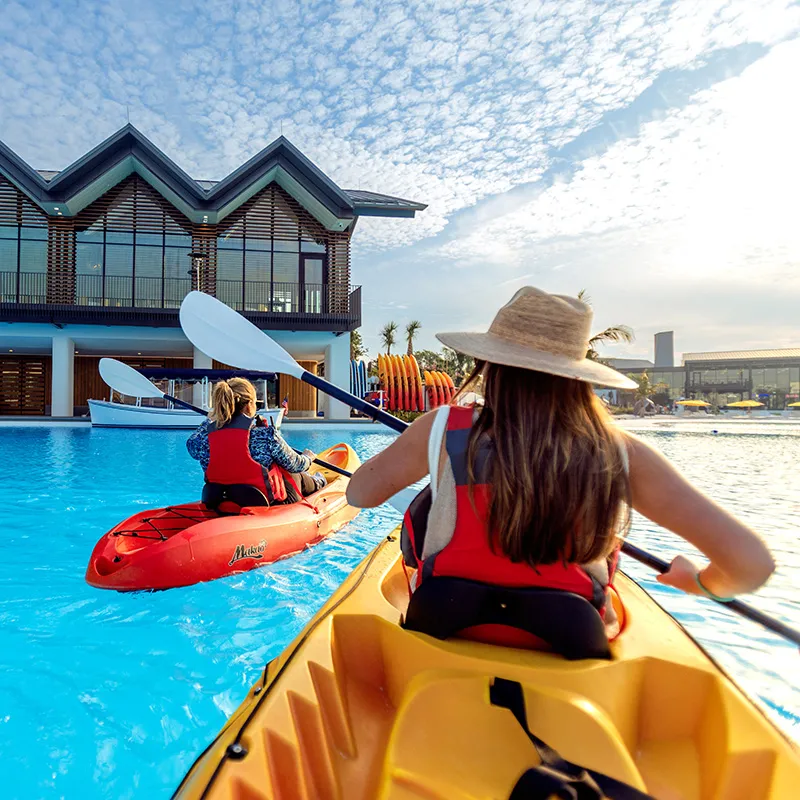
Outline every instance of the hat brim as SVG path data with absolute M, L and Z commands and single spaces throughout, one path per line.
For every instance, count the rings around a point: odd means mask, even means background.
M 636 383 L 616 370 L 601 363 L 584 358 L 576 360 L 546 352 L 533 350 L 529 347 L 515 343 L 491 333 L 456 332 L 436 334 L 436 338 L 446 346 L 461 353 L 483 361 L 542 372 L 606 387 L 625 389 L 634 389 L 638 387 Z

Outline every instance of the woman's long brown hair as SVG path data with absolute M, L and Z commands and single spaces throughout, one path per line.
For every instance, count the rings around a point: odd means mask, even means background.
M 463 394 L 479 385 L 485 402 L 470 435 L 467 454 L 470 496 L 476 482 L 475 466 L 481 446 L 489 442 L 489 460 L 485 479 L 492 486 L 487 527 L 492 548 L 515 562 L 524 562 L 534 566 L 562 561 L 585 564 L 608 555 L 614 548 L 616 536 L 628 526 L 630 489 L 619 437 L 612 429 L 608 415 L 588 383 L 534 371 L 479 361 L 459 393 Z

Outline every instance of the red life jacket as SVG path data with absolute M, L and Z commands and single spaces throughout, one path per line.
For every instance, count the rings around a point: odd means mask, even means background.
M 264 494 L 270 504 L 285 502 L 288 496 L 285 480 L 290 480 L 294 484 L 291 474 L 274 464 L 268 470 L 252 458 L 249 449 L 250 430 L 254 420 L 240 413 L 221 429 L 209 429 L 208 437 L 210 458 L 205 474 L 207 482 L 228 485 L 240 484 L 254 486 Z
M 456 517 L 453 536 L 443 548 L 422 558 L 428 509 L 410 507 L 406 513 L 401 537 L 406 564 L 417 567 L 417 587 L 434 577 L 449 577 L 512 589 L 553 589 L 575 594 L 586 599 L 597 610 L 601 619 L 605 619 L 608 597 L 617 563 L 618 550 L 608 559 L 608 581 L 603 581 L 578 564 L 561 562 L 533 567 L 523 562 L 513 562 L 503 554 L 492 549 L 487 530 L 488 510 L 491 497 L 488 470 L 490 447 L 488 440 L 479 447 L 475 469 L 476 482 L 473 486 L 473 499 L 470 498 L 467 467 L 467 446 L 473 422 L 473 408 L 455 406 L 450 408 L 445 439 L 445 444 L 456 485 Z M 493 625 L 478 625 L 461 633 L 466 637 L 509 646 L 542 648 L 542 640 L 524 631 Z

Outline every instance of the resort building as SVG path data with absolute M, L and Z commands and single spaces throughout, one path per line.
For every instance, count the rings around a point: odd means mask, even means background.
M 769 410 L 782 410 L 790 403 L 800 401 L 800 348 L 781 349 L 684 353 L 681 366 L 647 366 L 627 367 L 624 359 L 608 359 L 609 364 L 634 377 L 646 372 L 653 388 L 655 401 L 665 404 L 680 399 L 700 399 L 719 407 L 743 400 L 754 400 L 763 403 Z M 626 397 L 620 396 L 619 401 L 622 405 L 633 398 L 632 393 Z
M 128 125 L 61 172 L 37 171 L 0 142 L 0 414 L 69 416 L 85 413 L 88 399 L 109 396 L 96 367 L 101 356 L 113 356 L 139 367 L 223 367 L 192 347 L 179 328 L 178 309 L 184 296 L 195 288 L 218 297 L 271 335 L 310 372 L 323 371 L 328 381 L 349 388 L 349 333 L 361 325 L 361 287 L 350 284 L 350 241 L 359 216 L 411 218 L 426 205 L 372 192 L 341 189 L 282 136 L 220 182 L 193 180 L 132 126 Z M 314 416 L 318 408 L 328 418 L 348 418 L 349 408 L 286 376 L 272 389 L 280 398 L 288 394 L 291 412 Z

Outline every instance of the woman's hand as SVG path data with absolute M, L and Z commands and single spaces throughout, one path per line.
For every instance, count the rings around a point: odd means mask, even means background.
M 315 452 L 307 448 L 302 451 L 303 455 L 307 456 L 311 461 L 315 460 L 317 456 Z
M 699 571 L 698 566 L 690 559 L 682 555 L 678 555 L 672 561 L 668 571 L 657 576 L 657 580 L 659 583 L 677 588 L 689 594 L 702 594 L 697 584 L 696 577 Z

